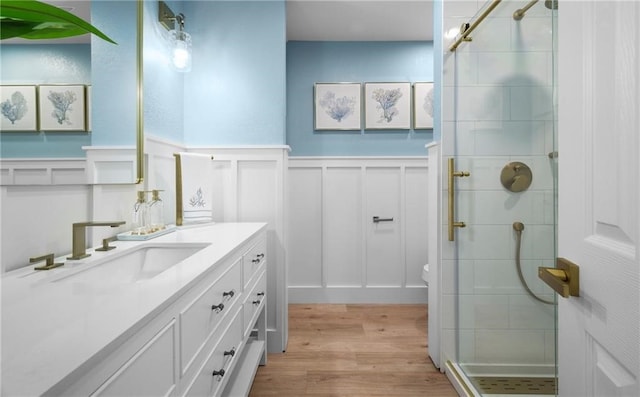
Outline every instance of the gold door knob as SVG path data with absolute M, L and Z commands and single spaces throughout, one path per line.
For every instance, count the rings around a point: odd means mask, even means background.
M 556 292 L 563 297 L 567 298 L 570 296 L 579 296 L 579 266 L 564 258 L 557 258 L 557 268 L 541 267 L 538 268 L 538 274 L 539 278 L 552 288 Z

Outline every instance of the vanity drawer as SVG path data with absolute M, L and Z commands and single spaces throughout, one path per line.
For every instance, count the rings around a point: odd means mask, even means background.
M 176 385 L 176 380 L 174 369 L 176 323 L 174 318 L 155 335 L 90 396 L 152 396 L 169 395 L 174 389 Z
M 222 321 L 233 308 L 240 295 L 242 286 L 241 267 L 242 260 L 238 259 L 234 264 L 180 312 L 180 328 L 181 364 L 182 376 L 186 373 L 210 337 L 216 330 Z
M 253 286 L 250 292 L 247 293 L 246 298 L 243 304 L 244 330 L 244 336 L 248 335 L 251 331 L 253 327 L 261 309 L 265 306 L 266 298 L 266 265 L 264 268 L 260 269 L 261 273 L 257 281 Z
M 258 268 L 267 261 L 266 252 L 266 239 L 264 234 L 243 256 L 243 275 L 244 285 L 245 289 L 246 289 L 253 276 Z
M 240 308 L 238 308 L 233 319 L 231 321 L 204 364 L 184 395 L 185 396 L 214 396 L 218 395 L 222 392 L 222 388 L 231 374 L 230 369 L 239 358 L 241 346 L 243 342 L 242 327 L 242 317 Z

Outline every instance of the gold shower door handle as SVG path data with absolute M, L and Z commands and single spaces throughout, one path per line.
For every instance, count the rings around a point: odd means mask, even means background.
M 571 296 L 579 297 L 579 266 L 572 262 L 564 258 L 557 258 L 557 268 L 541 267 L 538 268 L 538 277 L 548 285 L 556 292 L 564 298 Z
M 470 175 L 470 173 L 465 171 L 455 171 L 454 158 L 449 158 L 448 161 L 448 241 L 454 241 L 454 227 L 466 227 L 466 223 L 459 221 L 455 221 L 455 201 L 455 188 L 454 177 L 466 177 Z

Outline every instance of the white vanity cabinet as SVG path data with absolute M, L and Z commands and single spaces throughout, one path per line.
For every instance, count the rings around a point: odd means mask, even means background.
M 255 304 L 256 288 L 255 282 L 260 276 L 265 277 L 266 261 L 266 235 L 262 233 L 241 248 L 242 256 L 237 258 L 229 270 L 207 290 L 215 292 L 199 297 L 198 302 L 209 297 L 200 304 L 200 327 L 183 332 L 184 339 L 181 345 L 196 345 L 205 336 L 200 351 L 208 355 L 196 354 L 197 373 L 190 375 L 191 368 L 186 368 L 184 384 L 179 394 L 183 396 L 247 396 L 258 364 L 266 365 L 266 306 L 263 301 L 266 297 L 266 278 L 262 289 L 260 303 Z M 196 321 L 185 321 L 186 317 L 182 315 L 182 327 L 193 326 Z M 222 320 L 216 322 L 211 319 L 221 316 Z M 199 335 L 193 340 L 186 340 L 195 335 Z M 209 319 L 209 327 L 203 324 Z M 207 315 L 205 309 L 213 312 Z M 251 316 L 245 315 L 250 310 Z
M 33 347 L 31 367 L 25 359 L 15 360 L 16 365 L 10 369 L 3 365 L 3 382 L 9 381 L 9 387 L 3 387 L 3 395 L 126 396 L 247 396 L 258 365 L 266 363 L 266 271 L 267 263 L 265 224 L 231 224 L 235 226 L 220 224 L 197 230 L 177 231 L 175 236 L 162 236 L 158 241 L 175 241 L 208 240 L 212 249 L 204 249 L 163 276 L 155 285 L 166 289 L 154 291 L 151 284 L 113 290 L 121 296 L 91 296 L 88 300 L 95 301 L 80 306 L 91 306 L 93 315 L 75 322 L 87 328 L 84 332 L 85 338 L 104 338 L 105 327 L 125 324 L 128 317 L 139 319 L 108 340 L 83 359 L 74 348 L 85 349 L 92 341 L 67 339 L 67 346 L 41 346 L 25 343 L 23 350 Z M 43 357 L 33 354 L 37 352 L 58 352 L 44 358 L 45 363 L 60 363 L 68 366 L 58 371 L 62 374 L 49 385 L 20 385 L 25 380 L 45 371 L 37 361 Z M 7 340 L 3 336 L 3 360 L 11 364 L 15 354 L 5 356 Z M 76 355 L 83 361 L 78 365 L 69 363 Z M 173 282 L 181 286 L 173 290 L 166 290 Z M 231 246 L 222 249 L 215 244 L 229 244 L 231 240 Z M 106 302 L 110 300 L 124 299 L 120 304 Z M 236 238 L 229 238 L 230 230 L 238 234 Z M 21 372 L 18 363 L 26 368 Z M 94 313 L 102 307 L 104 312 Z

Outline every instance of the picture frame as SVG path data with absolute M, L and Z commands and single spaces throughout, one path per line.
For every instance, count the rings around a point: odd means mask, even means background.
M 415 82 L 413 86 L 413 113 L 414 117 L 413 126 L 414 129 L 433 129 L 434 124 L 433 115 L 434 87 L 434 82 Z
M 396 83 L 365 83 L 364 90 L 365 118 L 365 129 L 384 129 L 407 130 L 411 128 L 411 83 L 407 82 L 400 82 Z
M 91 133 L 92 129 L 92 85 L 87 85 L 86 88 L 85 100 L 86 108 L 86 113 L 85 111 L 86 117 L 86 131 Z
M 39 85 L 38 90 L 39 120 L 39 129 L 43 131 L 86 131 L 86 87 L 83 85 Z
M 1 110 L 0 115 L 1 120 L 0 125 L 0 131 L 5 132 L 22 131 L 26 131 L 30 132 L 37 131 L 38 118 L 37 97 L 37 90 L 35 85 L 2 85 L 0 88 L 0 106 Z
M 362 87 L 361 83 L 314 83 L 314 130 L 362 130 L 361 117 L 361 99 Z

